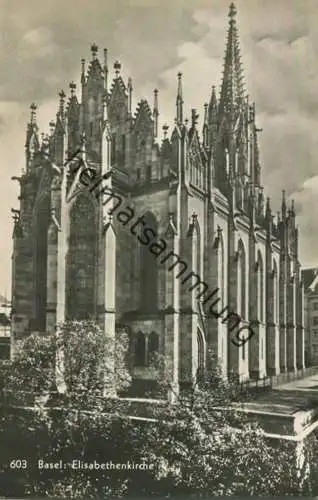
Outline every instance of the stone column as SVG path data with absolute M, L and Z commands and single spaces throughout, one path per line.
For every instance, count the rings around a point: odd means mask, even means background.
M 165 306 L 164 329 L 164 354 L 166 366 L 166 371 L 165 375 L 169 381 L 170 389 L 168 395 L 169 401 L 174 401 L 179 393 L 179 359 L 180 337 L 180 281 L 177 277 L 179 270 L 177 266 L 170 270 L 168 269 L 170 262 L 167 262 L 163 267 L 165 271 Z M 167 244 L 167 252 L 172 251 L 178 256 L 180 246 L 179 235 L 171 229 L 164 238 Z
M 283 258 L 280 263 L 280 269 L 279 292 L 279 345 L 280 357 L 279 355 L 280 363 L 280 371 L 283 373 L 287 371 L 287 329 L 286 331 L 287 315 L 286 307 L 287 299 L 286 271 L 285 267 L 286 265 Z
M 288 293 L 287 310 L 287 367 L 289 371 L 296 371 L 297 367 L 296 366 L 296 313 L 295 303 L 296 293 L 295 281 L 293 277 L 291 277 L 292 282 L 288 283 L 287 288 Z

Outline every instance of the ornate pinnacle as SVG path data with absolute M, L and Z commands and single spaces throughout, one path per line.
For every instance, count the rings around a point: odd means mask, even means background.
M 59 94 L 58 94 L 60 98 L 60 102 L 59 111 L 61 116 L 63 116 L 64 112 L 64 102 L 66 95 L 64 91 L 62 90 L 60 90 Z
M 191 114 L 192 122 L 192 127 L 195 127 L 197 124 L 197 122 L 199 115 L 197 112 L 197 111 L 194 107 L 192 110 L 192 116 Z
M 81 83 L 84 84 L 85 82 L 85 59 L 81 59 Z
M 118 78 L 121 68 L 121 63 L 117 60 L 116 60 L 113 67 L 114 67 L 115 72 L 116 76 L 116 78 Z
M 70 81 L 69 87 L 71 91 L 71 96 L 73 96 L 75 92 L 76 88 L 76 83 L 72 81 L 71 83 Z
M 236 19 L 237 11 L 235 6 L 233 2 L 230 4 L 229 13 L 228 15 L 231 21 Z
M 35 123 L 36 115 L 37 105 L 33 102 L 30 107 L 31 112 L 30 121 L 31 124 Z
M 91 46 L 91 49 L 93 60 L 95 60 L 97 56 L 98 48 L 97 44 L 95 43 L 94 42 Z
M 176 103 L 176 108 L 177 106 L 176 113 L 176 118 L 178 123 L 182 123 L 183 121 L 183 106 L 182 87 L 182 73 L 180 72 L 177 74 L 178 80 L 177 96 Z

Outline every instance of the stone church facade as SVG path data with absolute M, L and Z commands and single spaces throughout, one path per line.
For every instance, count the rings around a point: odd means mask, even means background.
M 12 274 L 12 334 L 14 341 L 32 331 L 54 331 L 56 323 L 68 319 L 95 318 L 108 335 L 115 337 L 117 328 L 124 324 L 130 336 L 130 364 L 135 379 L 154 379 L 157 373 L 150 360 L 155 353 L 163 353 L 169 377 L 176 386 L 194 379 L 199 371 L 208 369 L 210 349 L 215 353 L 225 375 L 233 372 L 241 380 L 273 374 L 304 367 L 303 291 L 298 253 L 298 235 L 293 204 L 287 208 L 284 193 L 280 213 L 273 216 L 269 198 L 265 198 L 262 185 L 255 108 L 244 90 L 235 6 L 231 4 L 223 73 L 219 99 L 213 86 L 209 102 L 204 105 L 203 130 L 198 130 L 198 112 L 193 108 L 190 123 L 185 118 L 181 73 L 177 78 L 175 124 L 163 127 L 163 140 L 158 139 L 159 106 L 158 91 L 154 91 L 153 104 L 141 99 L 134 113 L 132 109 L 132 80 L 124 81 L 120 74 L 120 63 L 114 63 L 115 75 L 110 85 L 106 49 L 101 63 L 96 45 L 91 46 L 92 58 L 87 69 L 82 59 L 80 101 L 76 94 L 76 85 L 71 82 L 69 99 L 61 90 L 56 120 L 50 123 L 50 134 L 40 137 L 36 119 L 36 106 L 32 105 L 26 140 L 26 168 L 18 179 L 20 186 L 20 209 L 14 211 Z M 97 193 L 89 181 L 102 176 L 103 184 Z M 247 342 L 239 333 L 248 327 L 253 333 Z M 186 263 L 189 280 L 180 271 L 180 261 Z M 229 317 L 234 312 L 239 319 L 234 329 Z M 139 226 L 131 226 L 139 217 Z M 165 258 L 160 251 L 164 246 Z

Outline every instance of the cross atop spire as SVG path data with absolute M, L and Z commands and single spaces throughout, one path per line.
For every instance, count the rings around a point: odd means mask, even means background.
M 223 77 L 220 97 L 219 110 L 219 118 L 221 119 L 226 115 L 233 127 L 240 109 L 244 101 L 244 94 L 243 75 L 238 36 L 238 31 L 236 19 L 236 10 L 235 6 L 232 2 L 229 9 L 229 24 L 224 62 Z

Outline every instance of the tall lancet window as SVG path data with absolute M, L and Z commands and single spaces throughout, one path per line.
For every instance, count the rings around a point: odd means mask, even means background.
M 238 247 L 237 273 L 237 313 L 242 319 L 246 319 L 246 261 L 245 250 L 242 241 L 240 241 Z
M 220 230 L 219 229 L 218 240 L 218 285 L 220 302 L 219 303 L 219 310 L 221 311 L 225 305 L 225 268 L 224 249 L 224 245 L 222 235 Z
M 45 197 L 39 204 L 36 210 L 35 231 L 35 282 L 36 328 L 40 331 L 45 331 L 46 325 L 46 313 L 47 291 L 47 269 L 48 247 L 47 249 L 48 241 L 48 229 L 50 218 L 50 202 L 48 197 Z
M 264 320 L 264 269 L 262 256 L 260 252 L 258 252 L 256 267 L 257 277 L 257 285 L 256 289 L 257 293 L 257 319 L 261 322 L 265 321 Z
M 273 270 L 273 322 L 278 324 L 279 320 L 279 297 L 278 293 L 279 287 L 279 277 L 277 268 L 276 261 L 274 261 Z
M 96 248 L 96 219 L 95 208 L 92 200 L 85 196 L 79 196 L 75 202 L 71 209 L 70 216 L 69 246 L 67 258 L 67 289 L 66 293 L 67 315 L 69 319 L 87 319 L 94 316 L 95 309 L 94 305 L 95 291 L 95 270 Z
M 150 251 L 149 246 L 152 242 L 155 242 L 158 234 L 158 225 L 155 216 L 148 211 L 143 217 L 144 226 L 143 227 L 138 235 L 140 250 L 140 309 L 147 313 L 157 311 L 158 289 L 158 263 L 155 255 Z

